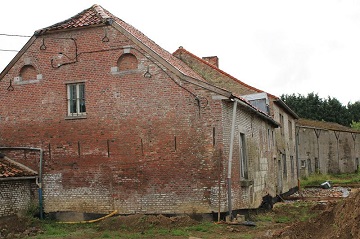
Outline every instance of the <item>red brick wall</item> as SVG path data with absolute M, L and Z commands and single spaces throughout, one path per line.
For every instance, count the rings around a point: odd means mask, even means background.
M 48 35 L 37 39 L 24 54 L 0 83 L 0 114 L 1 146 L 25 146 L 40 147 L 44 149 L 44 200 L 46 212 L 59 211 L 107 212 L 116 209 L 121 213 L 162 213 L 207 212 L 217 209 L 217 201 L 212 198 L 215 189 L 223 172 L 221 144 L 221 102 L 211 100 L 212 93 L 184 82 L 180 85 L 165 72 L 162 65 L 117 31 L 108 26 L 109 42 L 101 42 L 105 30 L 98 28 Z M 85 81 L 86 97 L 86 118 L 78 119 L 67 119 L 67 104 L 66 83 Z M 38 74 L 42 75 L 43 79 L 14 83 L 14 91 L 7 91 L 9 81 L 18 76 L 26 61 L 34 66 Z M 136 56 L 139 64 L 137 70 L 115 72 L 111 70 L 124 52 L 124 46 L 128 50 L 131 45 L 130 53 Z M 145 78 L 144 74 L 149 66 L 150 78 Z M 44 42 L 46 50 L 39 50 Z

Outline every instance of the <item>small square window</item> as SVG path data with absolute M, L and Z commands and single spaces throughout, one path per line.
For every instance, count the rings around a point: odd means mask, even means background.
M 67 102 L 68 108 L 68 116 L 72 117 L 75 116 L 82 116 L 86 115 L 85 96 L 85 83 L 75 83 L 73 84 L 67 84 L 67 98 L 68 104 Z

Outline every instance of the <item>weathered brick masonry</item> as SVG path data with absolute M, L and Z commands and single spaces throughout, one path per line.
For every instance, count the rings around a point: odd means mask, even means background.
M 272 155 L 268 155 L 268 162 L 269 168 L 267 169 L 271 175 L 267 180 L 267 185 L 276 185 L 276 188 L 269 187 L 269 193 L 273 195 L 286 192 L 291 189 L 297 186 L 297 180 L 299 176 L 297 172 L 298 164 L 296 161 L 295 126 L 295 119 L 297 119 L 297 115 L 290 109 L 277 97 L 268 93 L 265 93 L 269 99 L 269 113 L 275 121 L 280 122 L 281 126 L 270 132 L 271 137 L 274 137 L 274 147 Z M 206 57 L 200 58 L 185 49 L 181 47 L 172 54 L 174 55 L 185 63 L 210 83 L 219 87 L 227 89 L 234 93 L 235 95 L 242 96 L 261 93 L 265 92 L 249 85 L 235 78 L 229 74 L 219 69 L 217 57 Z M 268 133 L 264 129 L 261 134 L 265 137 Z M 258 142 L 262 142 L 259 137 Z
M 233 174 L 231 192 L 234 209 L 260 206 L 262 196 L 275 191 L 275 184 L 270 170 L 276 170 L 273 158 L 275 142 L 272 133 L 278 124 L 267 115 L 226 91 L 210 84 L 175 57 L 162 49 L 131 26 L 118 19 L 99 6 L 95 5 L 73 18 L 37 32 L 0 76 L 0 97 L 5 104 L 0 104 L 0 146 L 26 146 L 44 149 L 43 188 L 45 212 L 70 211 L 105 213 L 116 209 L 120 213 L 208 213 L 215 211 L 226 211 L 228 206 L 226 182 L 233 107 L 235 100 L 240 102 L 236 114 L 233 162 L 231 166 Z M 248 155 L 248 179 L 240 178 L 240 153 L 239 138 L 240 133 L 245 136 Z M 6 153 L 35 170 L 39 165 L 35 154 L 14 152 Z M 80 108 L 81 96 L 75 99 L 69 96 L 69 84 L 84 86 L 86 108 Z M 71 101 L 76 100 L 76 115 L 71 114 Z M 12 81 L 13 91 L 9 90 L 9 81 Z
M 12 215 L 18 213 L 23 213 L 28 209 L 30 205 L 35 204 L 36 206 L 36 188 L 35 179 L 20 179 L 16 180 L 6 179 L 0 179 L 0 217 Z
M 101 41 L 105 30 L 101 28 L 94 28 L 68 33 L 54 34 L 37 39 L 11 70 L 6 79 L 17 77 L 27 58 L 42 77 L 42 80 L 15 85 L 15 91 L 7 91 L 7 80 L 1 82 L 2 96 L 12 104 L 12 108 L 1 109 L 2 114 L 8 116 L 1 122 L 7 127 L 2 136 L 2 145 L 32 145 L 41 146 L 45 151 L 44 187 L 45 207 L 46 211 L 73 210 L 104 212 L 117 208 L 124 213 L 144 212 L 153 213 L 159 211 L 171 213 L 193 210 L 209 211 L 208 196 L 212 185 L 218 178 L 219 168 L 215 157 L 217 148 L 213 144 L 213 128 L 218 132 L 222 122 L 211 114 L 211 110 L 221 107 L 220 102 L 212 102 L 210 93 L 187 85 L 180 86 L 177 79 L 172 79 L 167 75 L 162 66 L 120 33 L 108 26 L 106 30 L 111 40 L 108 44 Z M 67 119 L 66 83 L 84 80 L 86 89 L 86 119 Z M 117 66 L 117 61 L 127 48 L 136 56 L 139 62 L 138 70 L 131 72 L 111 72 L 111 67 Z M 73 57 L 74 43 L 70 38 L 75 38 L 79 55 L 76 63 L 53 69 L 50 60 L 55 59 L 65 64 L 68 59 L 58 59 L 57 52 Z M 144 78 L 145 66 L 149 68 L 152 78 Z M 199 105 L 196 100 L 195 95 L 201 95 Z M 38 51 L 44 42 L 46 50 Z

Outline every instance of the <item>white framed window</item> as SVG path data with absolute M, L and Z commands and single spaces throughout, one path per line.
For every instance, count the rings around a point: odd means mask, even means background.
M 75 83 L 67 84 L 67 90 L 68 112 L 68 116 L 72 117 L 73 116 L 82 116 L 86 115 L 85 94 L 85 85 L 84 81 L 79 83 Z

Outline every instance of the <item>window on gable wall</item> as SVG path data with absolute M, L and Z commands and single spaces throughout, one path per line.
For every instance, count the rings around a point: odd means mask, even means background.
M 86 115 L 85 96 L 85 83 L 81 82 L 83 83 L 79 83 L 67 84 L 67 90 L 68 110 L 68 116 L 81 116 Z
M 291 171 L 291 176 L 294 177 L 295 175 L 295 166 L 294 157 L 292 156 L 290 156 Z
M 248 179 L 248 166 L 246 149 L 245 136 L 245 134 L 241 133 L 240 133 L 239 141 L 239 145 L 240 153 L 239 151 L 240 157 L 240 175 L 241 179 Z
M 292 139 L 293 138 L 292 127 L 292 123 L 290 119 L 288 122 L 288 129 L 289 135 L 289 139 Z
M 286 154 L 282 154 L 283 168 L 283 177 L 286 178 L 287 178 L 287 167 Z
M 281 135 L 284 135 L 284 117 L 280 112 L 279 116 L 280 120 L 280 125 Z
M 271 141 L 270 130 L 268 127 L 267 132 L 267 137 L 268 143 L 267 141 L 268 149 L 269 151 L 271 148 L 271 143 L 272 145 Z

